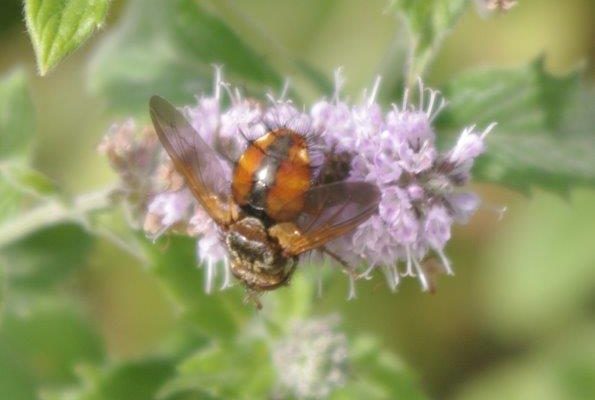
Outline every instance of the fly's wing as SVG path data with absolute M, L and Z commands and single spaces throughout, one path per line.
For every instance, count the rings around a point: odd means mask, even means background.
M 158 96 L 153 96 L 150 100 L 150 114 L 154 126 L 161 143 L 171 158 L 177 171 L 185 178 L 186 183 L 196 199 L 215 222 L 221 225 L 226 225 L 231 221 L 230 204 L 230 188 L 229 183 L 225 176 L 224 171 L 216 154 L 192 127 L 185 118 L 174 106 L 164 99 Z
M 304 252 L 315 249 L 336 238 L 353 230 L 377 211 L 380 198 L 380 192 L 376 185 L 366 182 L 338 182 L 315 187 L 306 192 L 303 212 L 296 222 L 300 234 L 287 243 L 285 250 L 289 255 L 297 255 Z

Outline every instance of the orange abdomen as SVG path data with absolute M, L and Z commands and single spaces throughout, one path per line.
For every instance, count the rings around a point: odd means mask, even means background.
M 248 213 L 259 215 L 264 214 L 275 222 L 289 221 L 296 218 L 302 210 L 305 193 L 311 188 L 311 172 L 307 141 L 303 136 L 288 129 L 282 128 L 266 134 L 250 144 L 236 164 L 233 175 L 232 190 L 234 201 Z

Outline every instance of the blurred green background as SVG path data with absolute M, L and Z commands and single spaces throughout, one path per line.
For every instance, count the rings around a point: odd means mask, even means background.
M 467 226 L 457 228 L 447 249 L 456 267 L 456 277 L 440 279 L 436 295 L 423 294 L 414 280 L 406 280 L 397 293 L 390 293 L 380 278 L 359 285 L 358 300 L 346 302 L 347 284 L 338 278 L 316 306 L 320 312 L 341 310 L 347 330 L 373 332 L 417 372 L 429 393 L 437 398 L 470 399 L 534 398 L 545 399 L 582 398 L 595 392 L 595 190 L 575 189 L 566 198 L 536 190 L 530 197 L 490 185 L 476 185 L 486 204 Z M 97 44 L 118 20 L 124 1 L 114 1 L 106 27 L 44 79 L 36 76 L 33 52 L 22 21 L 20 0 L 3 0 L 0 9 L 0 74 L 21 63 L 29 71 L 39 133 L 33 164 L 75 194 L 101 187 L 115 179 L 105 159 L 96 154 L 96 145 L 114 119 L 100 99 L 91 95 L 87 89 L 86 76 L 88 61 Z M 514 66 L 526 64 L 542 53 L 548 69 L 559 74 L 585 62 L 591 77 L 595 58 L 595 3 L 591 0 L 523 0 L 510 13 L 483 19 L 470 9 L 447 39 L 429 73 L 428 85 L 439 85 L 465 69 L 486 66 Z M 329 74 L 338 66 L 344 66 L 348 93 L 356 95 L 371 82 L 395 32 L 395 17 L 383 12 L 387 1 L 287 1 L 243 0 L 234 3 L 288 49 Z M 111 355 L 117 359 L 133 359 L 149 352 L 174 322 L 174 314 L 153 277 L 143 272 L 140 265 L 111 245 L 99 241 L 67 287 L 79 295 L 92 322 L 99 326 Z M 504 205 L 509 209 L 501 221 L 493 209 Z

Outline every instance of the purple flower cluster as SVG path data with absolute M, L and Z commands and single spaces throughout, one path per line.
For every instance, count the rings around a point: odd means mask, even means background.
M 139 130 L 133 120 L 129 119 L 121 124 L 114 124 L 98 146 L 98 152 L 107 157 L 112 168 L 119 176 L 121 181 L 118 192 L 114 193 L 126 206 L 126 215 L 131 225 L 136 228 L 146 213 L 151 190 L 153 186 L 153 173 L 158 164 L 157 158 L 159 146 L 158 141 L 153 131 L 148 128 Z
M 232 161 L 237 159 L 247 146 L 246 138 L 253 139 L 265 134 L 269 128 L 283 126 L 309 136 L 311 162 L 317 166 L 314 179 L 319 183 L 328 181 L 329 171 L 325 166 L 332 165 L 335 171 L 329 174 L 334 179 L 363 180 L 376 183 L 382 194 L 378 212 L 349 235 L 338 239 L 327 246 L 358 269 L 360 277 L 368 277 L 377 269 L 384 270 L 391 288 L 396 288 L 401 276 L 417 276 L 424 290 L 430 290 L 432 283 L 421 262 L 431 252 L 439 257 L 446 273 L 452 274 L 452 269 L 443 249 L 450 238 L 452 223 L 465 223 L 478 207 L 480 201 L 476 195 L 464 189 L 469 180 L 474 159 L 485 150 L 484 139 L 494 124 L 479 133 L 473 126 L 464 130 L 452 149 L 444 151 L 437 150 L 432 122 L 445 104 L 437 92 L 424 88 L 420 81 L 415 105 L 410 99 L 410 93 L 406 92 L 401 103 L 385 112 L 375 99 L 381 83 L 379 78 L 359 103 L 351 104 L 341 97 L 343 81 L 340 71 L 335 74 L 335 92 L 332 98 L 315 102 L 308 112 L 299 109 L 282 94 L 277 99 L 270 94 L 266 104 L 242 96 L 241 92 L 223 81 L 220 70 L 217 70 L 213 94 L 197 98 L 197 105 L 182 110 L 195 129 L 218 154 L 230 180 Z M 156 171 L 144 225 L 147 234 L 156 237 L 169 230 L 175 229 L 197 237 L 198 256 L 207 271 L 206 290 L 210 292 L 218 273 L 222 275 L 222 288 L 231 284 L 226 253 L 217 226 L 196 203 L 165 155 L 160 152 L 161 165 Z
M 391 288 L 396 288 L 402 276 L 417 276 L 424 290 L 429 290 L 432 284 L 424 270 L 421 262 L 431 250 L 438 255 L 446 273 L 452 274 L 451 264 L 443 251 L 451 235 L 451 227 L 454 222 L 465 223 L 479 206 L 479 199 L 474 193 L 460 189 L 468 183 L 474 159 L 485 150 L 484 138 L 495 125 L 491 125 L 482 132 L 476 132 L 475 127 L 465 129 L 452 149 L 443 153 L 437 150 L 432 122 L 446 103 L 436 91 L 424 88 L 420 80 L 417 105 L 411 104 L 407 90 L 400 105 L 393 104 L 386 114 L 374 100 L 380 84 L 379 78 L 369 94 L 358 105 L 350 105 L 340 99 L 342 80 L 339 71 L 335 79 L 336 88 L 333 100 L 317 102 L 312 108 L 313 127 L 321 130 L 326 147 L 352 155 L 349 179 L 373 182 L 380 188 L 382 194 L 378 213 L 366 221 L 351 236 L 332 244 L 334 250 L 352 262 L 369 265 L 363 276 L 367 277 L 376 268 L 383 268 Z M 405 267 L 403 271 L 398 267 L 401 262 Z

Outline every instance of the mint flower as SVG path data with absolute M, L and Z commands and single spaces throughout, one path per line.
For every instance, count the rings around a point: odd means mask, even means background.
M 422 265 L 423 259 L 430 253 L 437 254 L 446 274 L 454 274 L 444 249 L 451 235 L 451 227 L 454 222 L 466 222 L 479 206 L 478 198 L 463 188 L 469 180 L 474 159 L 485 150 L 484 139 L 495 125 L 491 125 L 479 133 L 473 126 L 464 130 L 451 151 L 441 152 L 436 146 L 432 122 L 445 104 L 438 92 L 426 88 L 419 82 L 418 102 L 414 105 L 409 99 L 410 92 L 406 91 L 400 105 L 393 104 L 390 110 L 384 114 L 375 99 L 380 83 L 378 79 L 369 94 L 358 104 L 350 106 L 341 100 L 342 79 L 339 74 L 336 78 L 336 88 L 332 101 L 321 101 L 313 106 L 314 125 L 320 128 L 326 145 L 351 155 L 349 179 L 373 181 L 380 189 L 382 194 L 378 213 L 359 226 L 348 240 L 338 241 L 331 249 L 350 260 L 359 260 L 358 264 L 369 264 L 362 276 L 368 277 L 376 269 L 383 269 L 392 290 L 396 288 L 402 276 L 417 276 L 424 290 L 429 290 L 432 285 Z M 325 122 L 341 119 L 341 129 Z
M 119 189 L 114 195 L 125 203 L 126 215 L 130 224 L 134 227 L 138 227 L 147 210 L 149 198 L 153 195 L 153 174 L 159 162 L 158 158 L 159 144 L 156 136 L 150 128 L 139 129 L 133 119 L 129 119 L 120 124 L 113 124 L 98 146 L 98 152 L 107 157 L 111 167 L 120 177 L 120 184 Z
M 485 149 L 485 139 L 495 123 L 480 131 L 473 127 L 465 128 L 451 149 L 445 150 L 437 148 L 433 121 L 446 103 L 437 91 L 425 88 L 420 80 L 414 103 L 413 94 L 406 90 L 401 102 L 385 109 L 375 100 L 382 83 L 379 77 L 358 103 L 350 103 L 342 97 L 343 78 L 340 69 L 335 75 L 335 91 L 332 97 L 315 102 L 308 111 L 296 107 L 284 92 L 278 98 L 270 94 L 265 102 L 243 97 L 241 92 L 224 81 L 220 69 L 216 69 L 213 93 L 198 97 L 195 105 L 185 107 L 182 111 L 196 131 L 218 154 L 227 178 L 230 182 L 233 165 L 247 147 L 248 141 L 279 127 L 286 127 L 307 136 L 315 185 L 341 180 L 363 180 L 374 183 L 382 192 L 378 212 L 348 235 L 327 244 L 327 248 L 349 263 L 358 272 L 350 278 L 370 278 L 377 269 L 383 272 L 391 289 L 396 289 L 403 276 L 417 277 L 424 291 L 434 287 L 430 275 L 424 269 L 424 258 L 434 254 L 442 263 L 442 272 L 451 275 L 453 271 L 445 251 L 453 223 L 466 223 L 479 206 L 479 198 L 466 188 L 474 161 Z M 145 209 L 144 231 L 154 239 L 170 230 L 196 237 L 198 258 L 206 271 L 205 289 L 208 293 L 217 285 L 223 288 L 232 284 L 226 249 L 217 226 L 195 201 L 164 151 L 156 145 L 154 137 L 145 133 L 143 141 L 136 139 L 131 121 L 107 135 L 102 148 L 121 177 L 125 191 L 136 193 L 136 197 L 145 199 L 136 207 Z
M 339 320 L 338 316 L 333 315 L 328 317 L 296 322 L 285 337 L 274 345 L 272 351 L 273 362 L 278 375 L 278 383 L 281 391 L 289 394 L 299 399 L 321 399 L 326 398 L 336 389 L 345 385 L 348 377 L 349 364 L 348 357 L 347 338 L 345 334 L 338 330 Z

